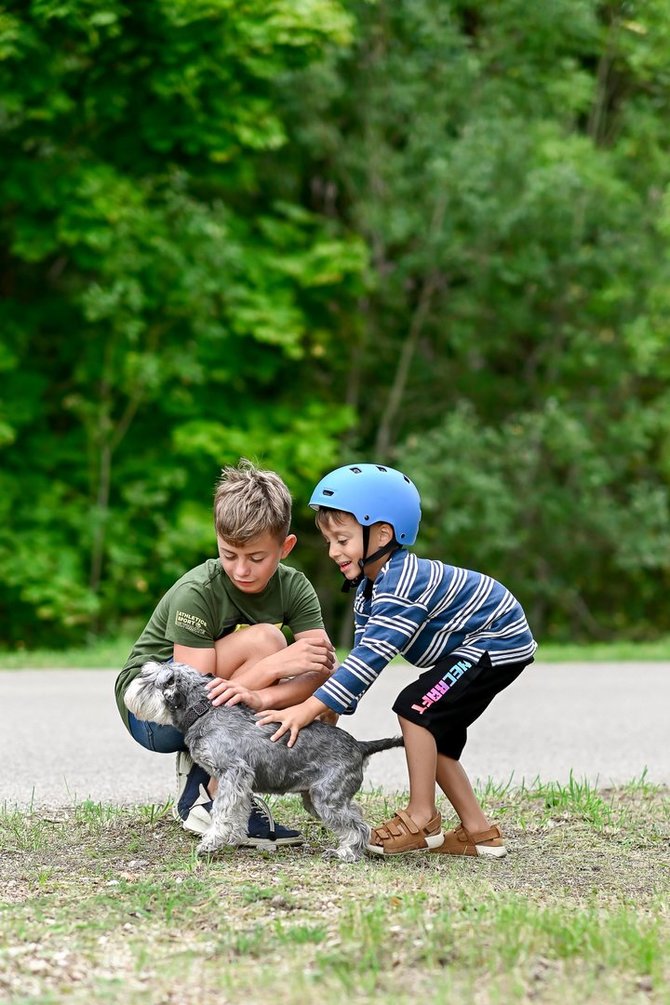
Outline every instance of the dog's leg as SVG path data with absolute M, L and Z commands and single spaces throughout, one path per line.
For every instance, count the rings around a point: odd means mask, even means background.
M 325 792 L 315 787 L 310 790 L 309 797 L 318 816 L 327 827 L 335 832 L 340 842 L 336 849 L 328 849 L 323 856 L 327 858 L 336 858 L 345 862 L 354 862 L 360 859 L 366 846 L 370 839 L 371 828 L 363 820 L 360 810 L 351 800 L 351 793 L 340 790 Z
M 320 819 L 318 814 L 315 809 L 313 805 L 308 791 L 304 791 L 300 793 L 304 809 L 309 814 L 313 817 Z
M 251 811 L 251 803 L 253 772 L 246 763 L 237 763 L 229 766 L 223 774 L 217 776 L 218 786 L 212 809 L 212 824 L 200 842 L 197 849 L 198 855 L 210 854 L 225 845 L 239 845 L 246 836 L 248 819 Z

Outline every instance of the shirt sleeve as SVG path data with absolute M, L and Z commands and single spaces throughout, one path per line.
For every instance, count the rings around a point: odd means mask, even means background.
M 213 648 L 215 640 L 215 628 L 211 608 L 200 591 L 192 584 L 184 584 L 175 589 L 168 599 L 166 619 L 165 637 L 174 644 L 195 648 Z
M 428 614 L 426 605 L 418 597 L 412 598 L 410 588 L 407 593 L 395 592 L 395 583 L 384 580 L 372 600 L 369 620 L 363 625 L 358 603 L 356 609 L 355 647 L 334 674 L 314 693 L 316 697 L 338 713 L 350 714 L 387 664 L 410 645 L 418 630 L 425 622 Z
M 284 623 L 290 628 L 294 635 L 314 629 L 324 628 L 323 618 L 319 601 L 315 589 L 304 574 L 298 573 L 294 578 L 289 603 L 289 608 L 284 617 Z

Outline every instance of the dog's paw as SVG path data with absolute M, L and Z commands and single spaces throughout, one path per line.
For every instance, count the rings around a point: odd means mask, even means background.
M 322 854 L 324 859 L 332 861 L 338 861 L 346 863 L 353 863 L 359 861 L 363 854 L 358 854 L 350 847 L 340 847 L 342 848 L 328 849 Z
M 196 849 L 196 854 L 201 857 L 213 854 L 221 848 L 221 841 L 208 833 L 203 836 Z

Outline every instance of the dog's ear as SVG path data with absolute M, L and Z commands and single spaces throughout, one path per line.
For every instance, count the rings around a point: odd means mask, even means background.
M 173 668 L 169 665 L 164 665 L 157 677 L 156 681 L 156 685 L 162 689 L 171 686 L 174 682 L 175 676 Z
M 146 676 L 157 675 L 162 671 L 164 664 L 154 660 L 151 660 L 144 663 L 141 668 L 141 672 Z

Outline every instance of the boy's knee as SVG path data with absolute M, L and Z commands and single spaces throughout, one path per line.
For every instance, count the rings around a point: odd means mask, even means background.
M 247 640 L 260 650 L 262 650 L 264 655 L 270 655 L 287 647 L 287 641 L 281 630 L 273 624 L 266 623 L 250 626 L 244 630 Z

